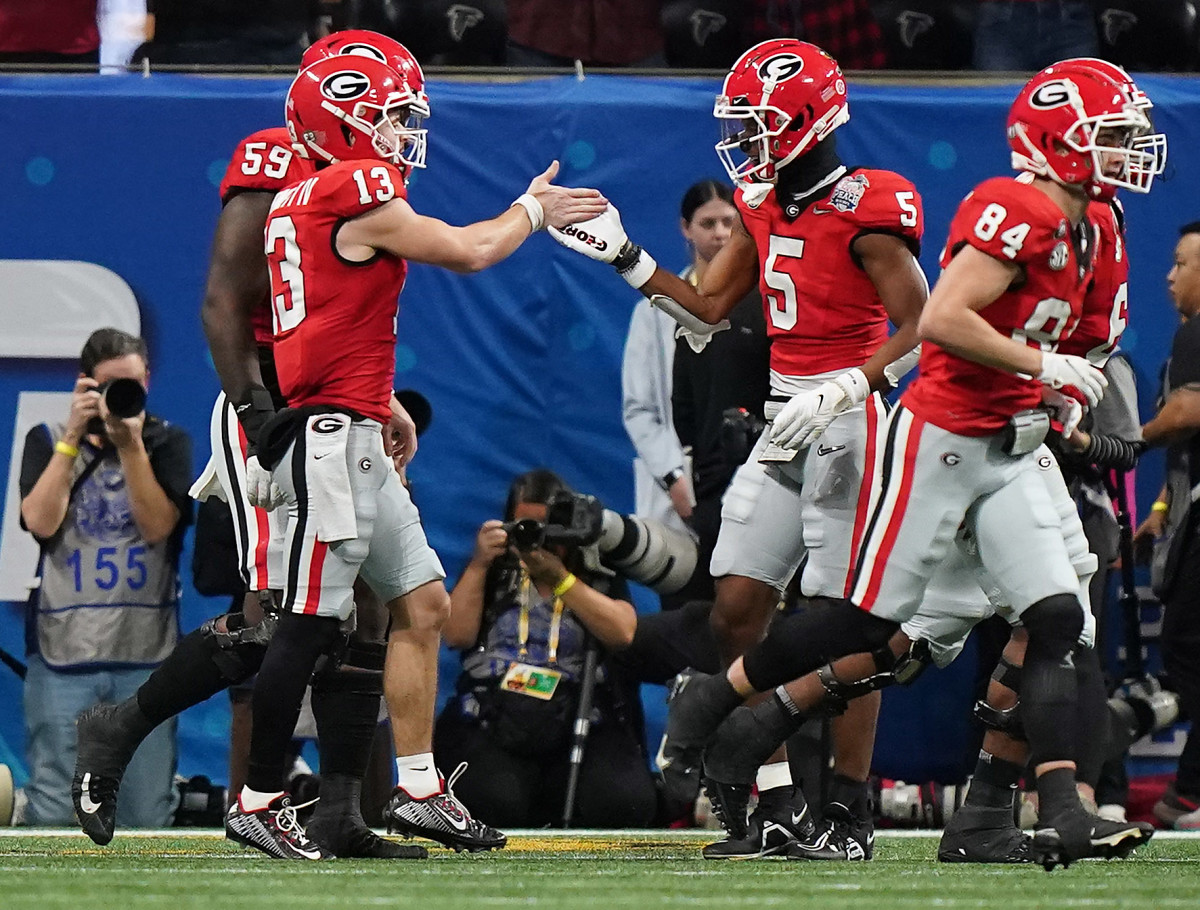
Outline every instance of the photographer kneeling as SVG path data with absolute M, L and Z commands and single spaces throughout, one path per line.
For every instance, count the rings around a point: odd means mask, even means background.
M 469 761 L 478 771 L 457 783 L 459 796 L 499 826 L 534 827 L 560 823 L 568 813 L 574 826 L 602 828 L 647 827 L 654 819 L 657 798 L 642 740 L 637 686 L 617 678 L 606 655 L 630 644 L 638 620 L 622 581 L 600 565 L 595 543 L 599 535 L 600 507 L 592 498 L 573 495 L 556 474 L 542 468 L 519 476 L 510 487 L 504 522 L 489 520 L 479 530 L 472 558 L 451 593 L 451 616 L 442 630 L 445 644 L 463 651 L 463 668 L 453 697 L 436 724 L 435 753 L 442 768 Z M 572 736 L 587 675 L 589 647 L 598 650 L 588 733 L 572 809 L 564 812 L 571 770 Z

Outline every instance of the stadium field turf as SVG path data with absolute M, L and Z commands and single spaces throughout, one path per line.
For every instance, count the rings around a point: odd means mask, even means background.
M 872 863 L 830 864 L 778 861 L 714 862 L 701 859 L 698 848 L 709 839 L 704 832 L 525 832 L 511 837 L 508 849 L 491 854 L 469 855 L 435 849 L 426 861 L 335 861 L 312 863 L 275 861 L 223 841 L 218 832 L 119 835 L 107 848 L 98 848 L 82 836 L 10 829 L 0 834 L 0 907 L 10 910 L 173 910 L 220 908 L 288 910 L 405 906 L 420 910 L 514 907 L 611 910 L 651 908 L 737 908 L 812 907 L 821 910 L 891 910 L 895 908 L 1140 908 L 1200 908 L 1200 837 L 1161 835 L 1127 861 L 1087 861 L 1048 874 L 1037 866 L 999 867 L 946 865 L 935 862 L 936 838 L 880 833 Z

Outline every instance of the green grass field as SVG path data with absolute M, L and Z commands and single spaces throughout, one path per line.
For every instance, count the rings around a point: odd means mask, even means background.
M 191 835 L 119 836 L 108 848 L 98 848 L 84 837 L 7 832 L 0 834 L 0 909 L 19 910 L 114 908 L 121 910 L 174 910 L 235 907 L 239 910 L 400 906 L 422 909 L 508 907 L 616 910 L 639 908 L 757 908 L 811 906 L 821 910 L 991 907 L 1007 909 L 1081 907 L 1200 908 L 1200 838 L 1159 837 L 1128 861 L 1085 862 L 1048 874 L 1039 867 L 947 866 L 934 861 L 936 839 L 880 834 L 874 862 L 859 865 L 769 861 L 718 863 L 701 860 L 697 849 L 708 839 L 703 832 L 575 833 L 529 833 L 511 837 L 509 848 L 494 854 L 468 855 L 436 850 L 427 861 L 282 863 L 226 843 L 215 831 Z

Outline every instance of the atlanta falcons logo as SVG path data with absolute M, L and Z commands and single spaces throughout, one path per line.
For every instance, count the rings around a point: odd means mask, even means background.
M 698 46 L 703 47 L 708 37 L 720 31 L 727 24 L 727 18 L 721 14 L 701 9 L 693 12 L 689 18 L 692 29 L 693 39 Z
M 446 12 L 450 35 L 455 42 L 461 43 L 468 29 L 480 23 L 484 18 L 483 12 L 477 8 L 462 4 L 453 4 Z
M 793 78 L 801 73 L 804 67 L 804 59 L 798 55 L 793 53 L 781 53 L 769 57 L 760 64 L 757 71 L 759 78 L 764 82 L 783 82 Z
M 1121 35 L 1134 29 L 1139 19 L 1134 13 L 1124 10 L 1110 8 L 1103 11 L 1100 16 L 1101 24 L 1103 29 L 1105 43 L 1111 46 L 1116 44 Z
M 918 38 L 923 34 L 929 31 L 934 25 L 934 18 L 926 13 L 910 10 L 903 10 L 897 17 L 897 22 L 900 28 L 900 35 L 901 41 L 906 48 L 913 49 Z

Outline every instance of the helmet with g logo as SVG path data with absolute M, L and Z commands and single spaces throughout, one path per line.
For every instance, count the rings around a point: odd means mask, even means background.
M 1126 90 L 1108 78 L 1082 69 L 1065 74 L 1051 67 L 1030 79 L 1013 103 L 1008 117 L 1008 136 L 1014 168 L 1048 178 L 1063 185 L 1090 189 L 1104 185 L 1127 187 L 1140 193 L 1150 189 L 1145 174 L 1153 175 L 1157 162 L 1152 154 L 1134 147 L 1134 139 L 1150 130 L 1149 120 L 1131 99 Z M 1106 173 L 1106 162 L 1120 159 L 1120 173 Z
M 407 180 L 412 168 L 424 166 L 426 131 L 421 126 L 429 111 L 422 94 L 415 93 L 390 65 L 367 56 L 339 55 L 320 59 L 299 73 L 288 92 L 285 111 L 287 123 L 294 145 L 310 157 L 329 162 L 376 158 L 396 164 Z
M 733 181 L 773 181 L 779 169 L 801 156 L 849 119 L 845 81 L 836 61 L 817 46 L 791 38 L 765 40 L 744 53 L 728 73 L 714 107 L 714 116 L 721 121 L 723 136 L 716 149 Z

